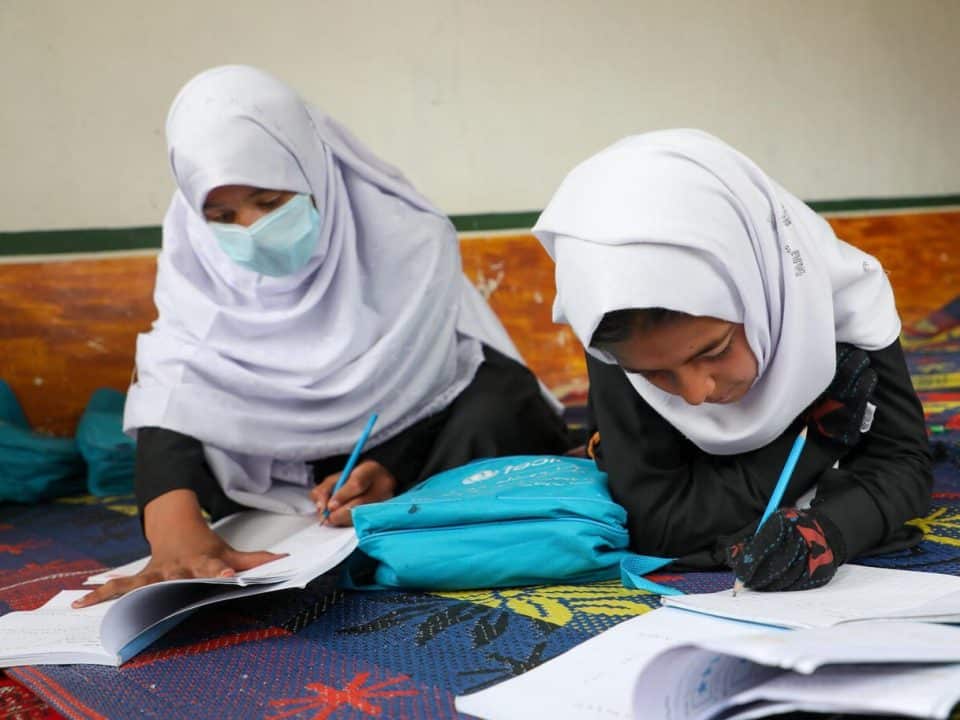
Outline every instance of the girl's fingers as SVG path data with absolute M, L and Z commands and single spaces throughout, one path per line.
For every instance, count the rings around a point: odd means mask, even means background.
M 127 578 L 119 578 L 109 581 L 86 595 L 74 601 L 70 606 L 77 608 L 87 607 L 105 601 L 115 599 L 138 587 L 156 582 L 163 579 L 158 573 L 149 572 L 140 574 Z
M 374 463 L 374 469 L 369 478 L 369 483 L 366 492 L 343 503 L 334 510 L 332 500 L 329 521 L 333 526 L 349 526 L 353 525 L 351 510 L 355 507 L 363 504 L 383 501 L 393 496 L 396 483 L 392 475 L 384 468 L 378 464 Z
M 209 578 L 222 577 L 229 577 L 235 574 L 234 569 L 223 559 L 215 557 L 205 557 L 198 560 L 191 569 L 193 577 L 205 577 Z
M 242 571 L 251 569 L 286 556 L 286 554 L 279 554 L 267 551 L 259 551 L 249 552 L 233 551 L 226 556 L 230 567 L 233 571 Z
M 348 502 L 365 494 L 372 484 L 382 468 L 378 463 L 368 460 L 357 465 L 341 488 L 329 500 L 326 507 L 331 513 L 335 510 L 342 507 Z
M 348 527 L 353 525 L 351 510 L 355 507 L 369 501 L 362 496 L 353 499 L 345 503 L 336 510 L 332 510 L 327 521 L 332 525 L 340 527 Z
M 310 496 L 312 500 L 316 505 L 319 511 L 325 509 L 327 503 L 338 476 L 336 475 L 331 475 L 326 477 L 323 481 L 315 486 L 310 492 Z
M 118 578 L 108 582 L 72 603 L 72 607 L 77 608 L 87 607 L 105 601 L 115 599 L 139 587 L 164 580 L 197 578 L 202 577 L 231 577 L 239 571 L 250 569 L 285 556 L 267 551 L 249 552 L 231 551 L 226 552 L 223 557 L 201 556 L 188 561 L 186 565 L 176 564 L 169 564 L 160 569 L 152 569 L 128 578 Z
M 378 462 L 371 460 L 364 460 L 354 469 L 342 487 L 331 497 L 332 490 L 339 478 L 339 474 L 333 474 L 326 477 L 311 493 L 319 513 L 329 510 L 331 524 L 341 526 L 353 524 L 348 513 L 337 512 L 349 504 L 350 507 L 366 502 L 376 502 L 393 496 L 396 482 L 392 474 Z

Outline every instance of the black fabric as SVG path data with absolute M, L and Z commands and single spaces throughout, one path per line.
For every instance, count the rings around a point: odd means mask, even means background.
M 543 397 L 539 384 L 532 372 L 521 364 L 491 348 L 484 347 L 485 358 L 471 383 L 445 410 L 420 422 L 395 438 L 371 450 L 367 456 L 383 464 L 398 479 L 398 491 L 406 489 L 434 474 L 480 458 L 524 454 L 561 454 L 570 448 L 572 441 L 562 420 Z
M 830 581 L 846 558 L 845 544 L 839 530 L 824 516 L 815 509 L 782 508 L 773 513 L 756 534 L 726 548 L 726 560 L 737 578 L 745 587 L 760 591 L 796 591 L 823 586 Z
M 178 489 L 194 490 L 202 507 L 214 521 L 244 508 L 225 495 L 207 465 L 201 443 L 192 437 L 169 429 L 154 427 L 145 427 L 138 430 L 134 481 L 135 493 L 141 517 L 147 503 L 165 493 Z
M 569 448 L 570 443 L 564 422 L 553 410 L 542 395 L 536 377 L 523 365 L 489 347 L 484 347 L 484 360 L 471 383 L 442 411 L 420 421 L 393 438 L 362 454 L 360 458 L 376 460 L 396 477 L 398 493 L 436 473 L 479 458 L 516 454 L 561 454 Z M 202 507 L 214 520 L 244 508 L 226 497 L 207 466 L 200 441 L 172 430 L 152 427 L 138 430 L 137 459 L 135 485 L 140 511 L 153 499 L 171 490 L 184 488 L 194 490 Z M 342 470 L 347 458 L 345 454 L 313 461 L 314 476 L 317 481 Z
M 871 418 L 867 417 L 869 405 L 874 401 L 873 395 L 878 381 L 876 372 L 872 369 L 868 353 L 847 343 L 837 343 L 836 348 L 837 365 L 834 379 L 823 394 L 814 402 L 806 414 L 810 431 L 819 433 L 829 439 L 849 447 L 857 445 L 861 439 L 864 420 L 869 427 Z
M 608 473 L 612 497 L 627 509 L 632 548 L 639 553 L 681 558 L 678 565 L 697 568 L 724 565 L 724 549 L 754 532 L 803 420 L 798 418 L 780 437 L 761 449 L 737 455 L 715 457 L 702 451 L 670 425 L 639 396 L 620 369 L 586 355 L 590 382 L 590 411 L 600 436 L 597 463 Z M 877 409 L 871 429 L 853 449 L 811 433 L 782 503 L 787 508 L 815 484 L 818 489 L 813 505 L 841 531 L 849 559 L 893 542 L 899 547 L 920 536 L 904 528 L 904 521 L 923 514 L 928 508 L 932 484 L 931 461 L 921 406 L 911 383 L 899 341 L 882 350 L 867 353 L 879 380 L 873 394 Z M 839 459 L 840 469 L 830 467 Z

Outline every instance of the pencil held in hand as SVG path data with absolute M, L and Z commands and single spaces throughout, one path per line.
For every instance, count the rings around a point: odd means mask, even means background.
M 364 446 L 379 416 L 375 412 L 369 419 L 350 455 L 344 468 L 331 493 L 330 498 L 334 497 L 344 484 L 354 469 Z M 322 513 L 324 523 L 330 514 L 329 508 L 325 507 Z
M 791 507 L 777 510 L 755 536 L 728 549 L 728 561 L 736 575 L 735 592 L 746 586 L 758 591 L 792 591 L 816 588 L 826 584 L 833 578 L 845 558 L 846 550 L 841 533 L 825 514 L 814 508 L 803 510 Z
M 755 532 L 754 538 L 758 535 L 771 515 L 778 509 L 803 449 L 807 436 L 807 428 L 805 425 L 796 438 L 776 484 Z M 751 542 L 740 543 L 739 556 L 739 562 L 752 562 L 742 554 L 750 551 Z M 733 596 L 743 590 L 744 584 L 737 575 L 733 588 Z M 739 547 L 735 545 L 729 550 Z

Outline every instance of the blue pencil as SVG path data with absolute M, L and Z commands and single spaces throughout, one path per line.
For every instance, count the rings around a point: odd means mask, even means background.
M 330 496 L 331 499 L 340 490 L 355 467 L 361 452 L 378 418 L 377 414 L 373 413 L 367 423 L 353 449 L 341 474 L 334 486 Z M 329 517 L 329 509 L 325 508 L 323 512 L 323 519 Z
M 803 449 L 807 435 L 807 428 L 804 426 L 794 443 L 782 470 L 755 532 L 755 536 L 773 513 L 778 509 Z M 739 579 L 734 581 L 733 596 L 743 589 L 743 585 Z

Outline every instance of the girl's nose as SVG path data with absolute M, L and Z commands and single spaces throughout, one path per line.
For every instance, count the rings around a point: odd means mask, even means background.
M 249 227 L 265 215 L 266 211 L 260 208 L 242 206 L 236 212 L 234 223 L 244 227 Z
M 677 372 L 678 384 L 678 393 L 688 404 L 696 406 L 706 401 L 715 388 L 715 382 L 710 375 L 693 369 Z

